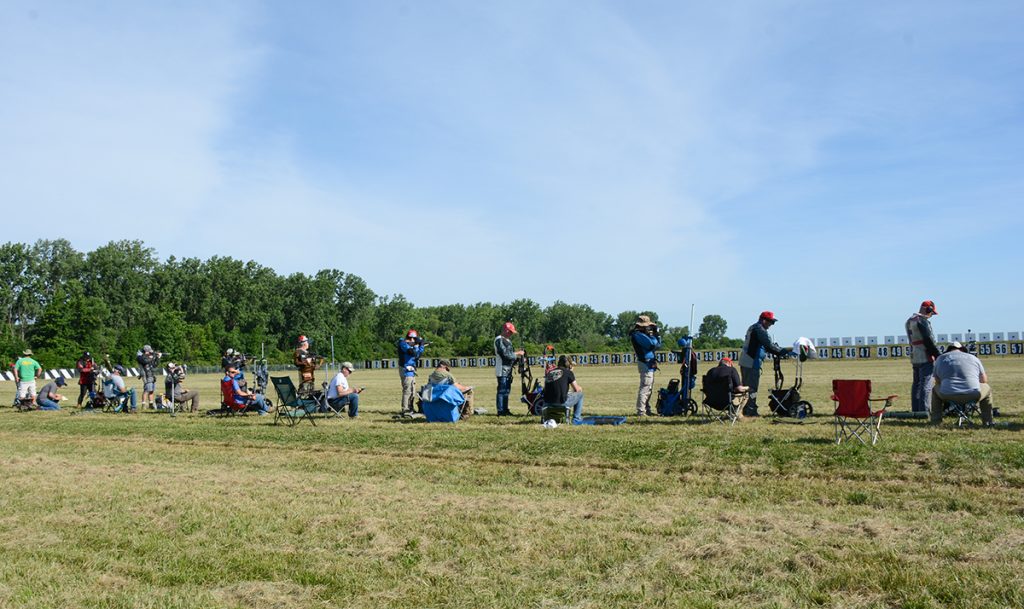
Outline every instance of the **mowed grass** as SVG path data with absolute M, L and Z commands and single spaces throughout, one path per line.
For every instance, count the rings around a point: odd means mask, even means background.
M 227 419 L 145 412 L 135 415 L 0 412 L 0 607 L 516 607 L 1024 607 L 1024 360 L 987 360 L 1000 418 L 997 429 L 929 428 L 923 421 L 886 421 L 878 447 L 831 444 L 831 378 L 872 378 L 876 395 L 901 394 L 896 407 L 909 410 L 910 365 L 905 362 L 814 362 L 807 364 L 804 393 L 819 414 L 803 425 L 774 424 L 763 418 L 731 427 L 687 418 L 632 420 L 625 426 L 542 428 L 534 417 L 494 418 L 494 373 L 487 369 L 455 370 L 460 382 L 477 385 L 477 405 L 490 413 L 453 426 L 394 420 L 401 388 L 395 371 L 356 371 L 351 381 L 366 386 L 362 415 L 287 428 L 264 416 Z M 579 367 L 587 413 L 631 414 L 637 379 L 632 367 Z M 208 408 L 216 406 L 217 376 L 189 378 Z M 10 403 L 13 385 L 0 382 L 0 401 Z M 660 388 L 672 376 L 667 369 L 656 380 Z

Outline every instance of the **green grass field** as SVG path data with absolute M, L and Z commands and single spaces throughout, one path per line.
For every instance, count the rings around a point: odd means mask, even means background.
M 879 446 L 833 445 L 829 398 L 831 378 L 872 378 L 876 395 L 900 394 L 896 409 L 909 410 L 910 365 L 905 362 L 813 362 L 806 365 L 804 396 L 815 404 L 817 416 L 802 425 L 773 424 L 766 417 L 726 427 L 689 418 L 636 420 L 619 427 L 541 427 L 535 417 L 493 417 L 494 374 L 488 369 L 454 370 L 461 383 L 477 385 L 477 405 L 490 413 L 452 426 L 394 419 L 401 388 L 395 371 L 356 371 L 351 382 L 366 386 L 360 416 L 286 428 L 265 417 L 218 419 L 196 416 L 85 414 L 0 411 L 0 607 L 200 607 L 204 608 L 379 607 L 551 608 L 664 607 L 1022 607 L 1024 595 L 1024 359 L 985 360 L 1001 417 L 997 429 L 929 428 L 923 421 L 887 420 Z M 579 367 L 588 414 L 629 414 L 635 393 L 636 373 L 631 367 Z M 217 405 L 217 376 L 188 379 L 209 409 Z M 0 382 L 0 403 L 10 404 L 14 384 Z

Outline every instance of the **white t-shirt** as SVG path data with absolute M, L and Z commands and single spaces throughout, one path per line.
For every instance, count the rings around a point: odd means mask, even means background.
M 333 377 L 329 384 L 327 394 L 327 399 L 334 399 L 339 397 L 339 391 L 345 391 L 349 389 L 348 381 L 345 375 L 341 372 Z

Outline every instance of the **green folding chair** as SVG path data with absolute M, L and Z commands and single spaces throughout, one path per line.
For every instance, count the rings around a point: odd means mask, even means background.
M 306 419 L 315 427 L 314 415 L 320 406 L 316 400 L 300 399 L 297 394 L 296 389 L 290 377 L 271 377 L 270 379 L 279 398 L 274 423 L 276 424 L 283 419 L 291 426 L 297 425 L 301 420 Z

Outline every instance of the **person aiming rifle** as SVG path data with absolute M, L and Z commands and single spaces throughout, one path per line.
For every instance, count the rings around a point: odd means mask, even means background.
M 637 397 L 635 407 L 637 416 L 647 416 L 651 414 L 650 403 L 654 382 L 654 375 L 658 368 L 655 351 L 662 346 L 662 342 L 658 326 L 646 315 L 639 315 L 634 323 L 634 327 L 629 334 L 629 338 L 635 353 L 638 372 L 640 377 Z
M 414 413 L 415 384 L 417 365 L 418 360 L 430 343 L 425 341 L 415 329 L 410 329 L 403 338 L 398 340 L 396 344 L 399 364 L 399 374 L 402 385 L 401 415 L 410 416 Z
M 298 344 L 295 350 L 293 361 L 299 371 L 300 379 L 300 383 L 297 391 L 299 398 L 308 399 L 314 396 L 315 390 L 315 371 L 322 365 L 325 360 L 323 357 L 310 351 L 310 340 L 303 335 L 298 337 Z
M 142 405 L 147 405 L 152 410 L 155 406 L 154 401 L 156 381 L 156 370 L 163 355 L 163 352 L 155 351 L 150 345 L 146 344 L 136 355 L 136 360 L 139 365 L 139 378 L 143 383 L 143 387 L 141 399 Z

